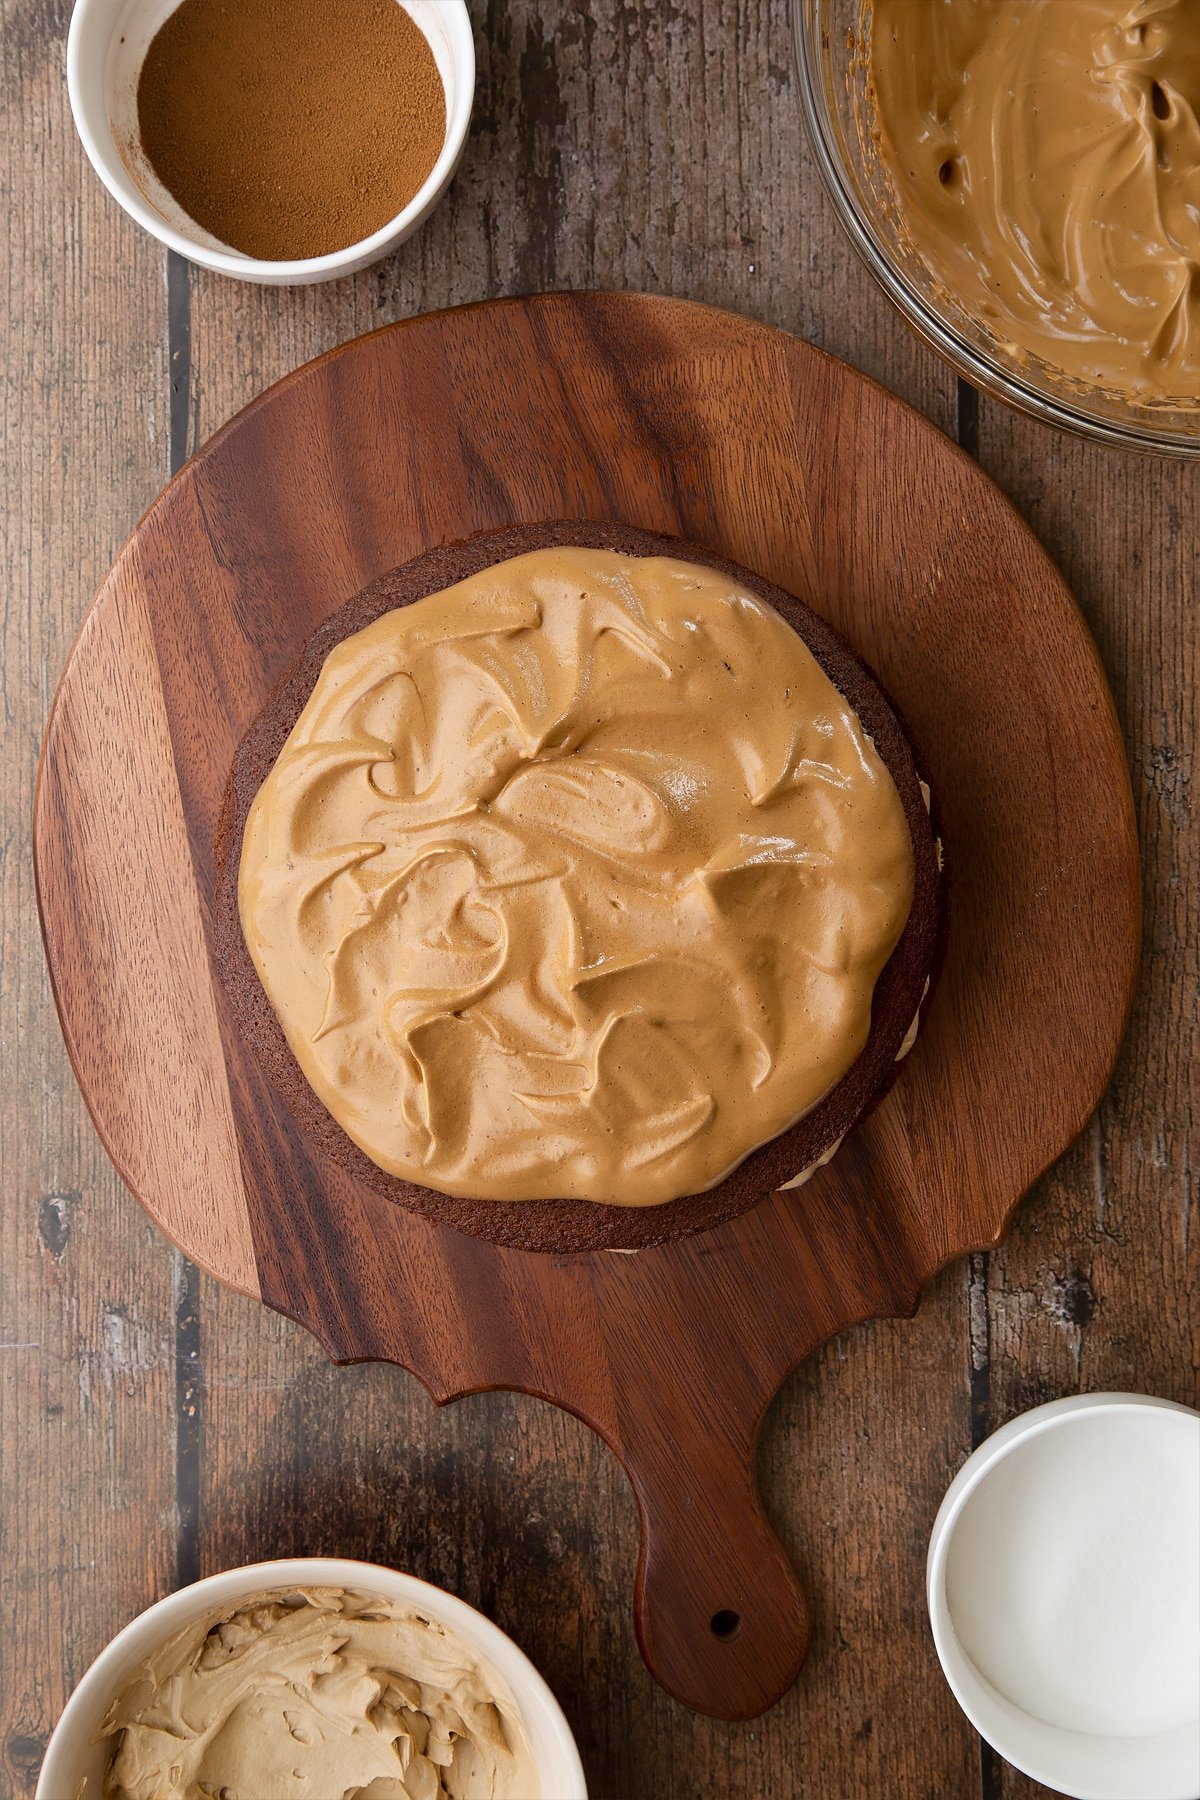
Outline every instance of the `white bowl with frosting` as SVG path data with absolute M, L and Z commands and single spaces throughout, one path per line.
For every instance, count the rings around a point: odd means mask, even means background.
M 465 1800 L 587 1800 L 582 1764 L 568 1724 L 548 1685 L 513 1641 L 468 1604 L 408 1574 L 336 1557 L 263 1562 L 222 1572 L 166 1597 L 129 1623 L 98 1656 L 72 1695 L 49 1742 L 34 1800 L 123 1800 L 130 1794 L 222 1792 L 232 1800 L 282 1800 L 319 1793 L 322 1800 L 360 1793 L 374 1782 L 417 1800 L 453 1793 Z

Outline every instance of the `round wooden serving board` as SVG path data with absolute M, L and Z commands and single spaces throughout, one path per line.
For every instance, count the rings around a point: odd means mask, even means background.
M 643 1523 L 635 1606 L 642 1653 L 659 1682 L 689 1706 L 734 1719 L 770 1706 L 795 1678 L 807 1644 L 807 1606 L 756 1494 L 755 1443 L 762 1415 L 787 1373 L 817 1345 L 856 1320 L 914 1311 L 922 1286 L 946 1260 L 997 1242 L 1023 1192 L 1080 1131 L 1106 1086 L 1130 1004 L 1139 932 L 1138 864 L 1129 779 L 1112 702 L 1089 633 L 1059 575 L 997 489 L 929 423 L 859 374 L 797 339 L 716 310 L 644 296 L 546 296 L 418 318 L 349 344 L 278 383 L 212 439 L 150 509 L 99 592 L 68 665 L 47 728 L 36 808 L 37 875 L 47 953 L 67 1046 L 97 1128 L 126 1181 L 170 1238 L 212 1274 L 306 1324 L 337 1360 L 390 1359 L 416 1372 L 438 1402 L 481 1388 L 519 1388 L 572 1409 L 604 1437 L 628 1469 Z M 547 1256 L 497 1248 L 409 1215 L 318 1158 L 237 1037 L 210 967 L 214 830 L 233 750 L 281 671 L 321 619 L 376 576 L 431 546 L 511 523 L 573 518 L 615 520 L 707 545 L 798 595 L 831 621 L 873 667 L 905 711 L 937 790 L 954 887 L 949 958 L 924 1031 L 892 1094 L 822 1173 L 716 1231 L 635 1255 Z

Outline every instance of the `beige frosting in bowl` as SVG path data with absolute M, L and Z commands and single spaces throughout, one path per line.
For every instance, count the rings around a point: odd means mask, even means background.
M 336 646 L 247 819 L 240 867 L 239 910 L 249 951 L 303 1073 L 347 1134 L 386 1171 L 453 1195 L 496 1200 L 568 1198 L 647 1206 L 703 1190 L 814 1106 L 848 1070 L 868 1040 L 874 985 L 907 920 L 915 882 L 911 838 L 896 786 L 857 717 L 789 624 L 730 577 L 685 561 L 569 548 L 530 552 L 382 618 Z
M 505 1684 L 461 1639 L 417 1611 L 338 1590 L 317 1589 L 263 1594 L 188 1624 L 136 1671 L 109 1709 L 99 1733 L 116 1741 L 103 1788 L 103 1800 L 440 1800 L 536 1800 L 541 1789 L 515 1703 Z
M 878 143 L 903 232 L 937 283 L 1008 350 L 1038 358 L 1084 389 L 1107 389 L 1144 405 L 1200 406 L 1200 4 L 1195 0 L 863 0 Z

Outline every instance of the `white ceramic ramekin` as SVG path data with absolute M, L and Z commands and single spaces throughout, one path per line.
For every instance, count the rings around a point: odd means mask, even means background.
M 933 1525 L 927 1563 L 927 1595 L 934 1640 L 944 1673 L 960 1706 L 980 1734 L 1015 1768 L 1074 1800 L 1196 1800 L 1200 1792 L 1200 1692 L 1195 1723 L 1153 1736 L 1101 1737 L 1048 1725 L 1013 1704 L 984 1677 L 958 1641 L 947 1597 L 947 1569 L 952 1539 L 968 1501 L 1001 1461 L 1042 1432 L 1070 1432 L 1083 1418 L 1094 1424 L 1098 1417 L 1127 1418 L 1131 1412 L 1177 1446 L 1178 1434 L 1185 1433 L 1185 1454 L 1200 1457 L 1200 1414 L 1174 1403 L 1137 1394 L 1105 1393 L 1067 1397 L 1021 1414 L 989 1437 L 969 1458 L 948 1489 Z
M 232 250 L 191 221 L 160 183 L 140 149 L 136 113 L 136 83 L 149 42 L 180 0 L 76 0 L 68 34 L 67 69 L 70 100 L 78 133 L 92 165 L 112 195 L 141 227 L 189 260 L 211 270 L 258 284 L 292 286 L 340 278 L 375 262 L 411 235 L 434 208 L 452 179 L 467 138 L 475 87 L 475 51 L 466 0 L 399 0 L 429 40 L 447 95 L 447 131 L 444 146 L 426 182 L 404 209 L 373 235 L 336 253 L 297 261 L 261 261 Z M 124 146 L 136 178 L 118 146 Z
M 89 1796 L 97 1796 L 110 1748 L 92 1741 L 109 1704 L 137 1666 L 189 1621 L 226 1605 L 231 1611 L 252 1594 L 301 1587 L 333 1587 L 416 1607 L 475 1649 L 507 1681 L 524 1723 L 541 1786 L 542 1800 L 586 1800 L 586 1785 L 578 1751 L 564 1715 L 548 1685 L 521 1650 L 499 1628 L 461 1600 L 410 1575 L 376 1565 L 335 1558 L 305 1558 L 264 1562 L 218 1573 L 166 1597 L 135 1618 L 102 1651 L 75 1689 L 50 1739 L 36 1788 L 35 1800 L 74 1800 L 86 1776 Z

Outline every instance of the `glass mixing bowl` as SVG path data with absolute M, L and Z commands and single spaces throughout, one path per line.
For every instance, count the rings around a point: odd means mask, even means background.
M 1200 456 L 1200 411 L 1160 405 L 1141 405 L 1098 391 L 1082 391 L 1049 365 L 1011 355 L 932 283 L 924 264 L 904 243 L 893 200 L 877 158 L 870 153 L 872 126 L 863 31 L 864 0 L 793 0 L 794 42 L 802 103 L 818 166 L 846 232 L 864 263 L 911 327 L 967 381 L 1025 413 L 1087 438 L 1127 448 L 1178 456 Z

